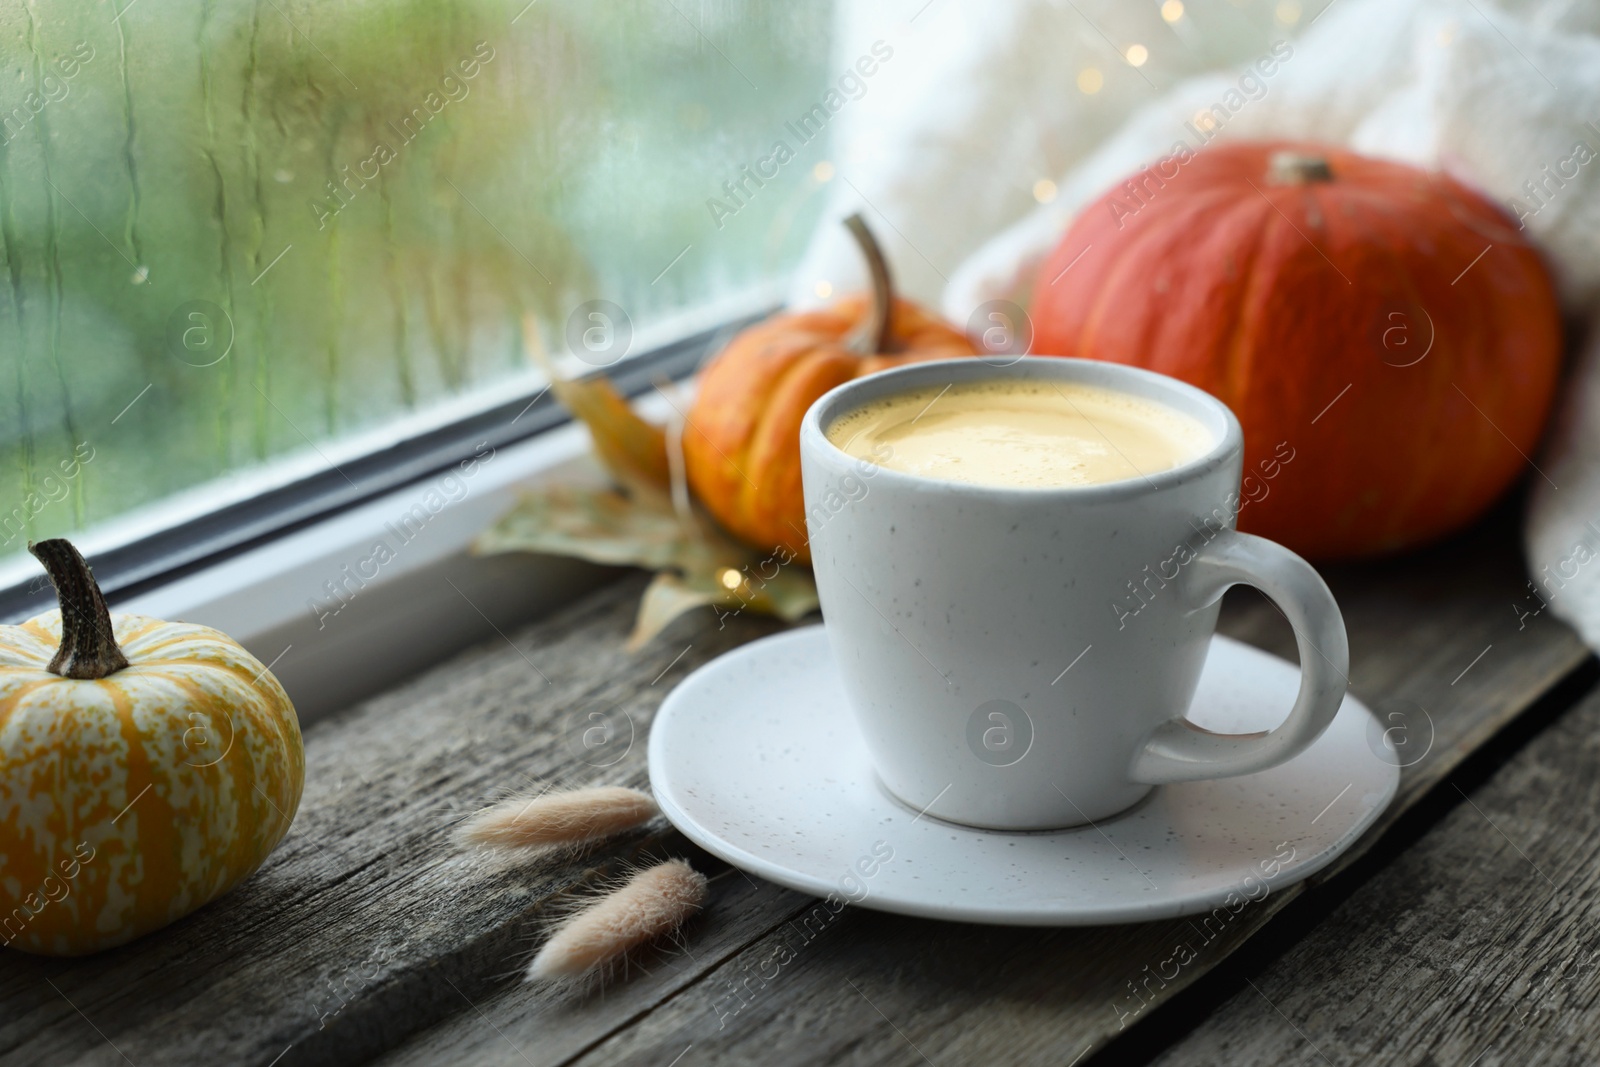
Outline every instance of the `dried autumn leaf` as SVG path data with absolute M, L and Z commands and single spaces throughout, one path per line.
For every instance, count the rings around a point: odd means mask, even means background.
M 671 482 L 665 430 L 639 417 L 606 377 L 597 375 L 582 379 L 565 379 L 557 375 L 540 339 L 535 318 L 531 315 L 524 319 L 524 340 L 530 354 L 550 378 L 552 391 L 568 410 L 589 428 L 598 457 L 610 473 L 625 487 L 669 491 Z
M 721 588 L 711 588 L 702 583 L 686 582 L 682 575 L 664 570 L 657 573 L 641 597 L 633 630 L 626 645 L 630 651 L 637 651 L 667 627 L 674 619 L 696 608 L 717 603 L 724 597 Z
M 753 592 L 748 602 L 754 610 L 779 617 L 785 621 L 794 622 L 819 609 L 820 604 L 814 579 L 810 568 L 792 563 L 769 579 L 762 580 L 758 577 L 751 579 L 751 586 L 759 585 Z
M 680 574 L 669 571 L 658 573 L 642 597 L 633 631 L 627 644 L 631 651 L 638 649 L 663 630 L 673 619 L 694 608 L 708 605 L 740 611 L 747 610 L 776 616 L 792 623 L 820 607 L 815 584 L 808 569 L 792 567 L 780 570 L 769 581 L 747 574 L 732 565 L 723 565 L 712 571 L 693 574 Z M 730 588 L 729 580 L 739 583 Z
M 525 551 L 567 555 L 609 565 L 633 565 L 658 572 L 641 599 L 629 647 L 637 650 L 683 613 L 707 605 L 738 612 L 748 610 L 796 621 L 819 606 L 810 570 L 787 559 L 760 553 L 729 537 L 689 499 L 678 456 L 679 438 L 641 419 L 603 378 L 577 382 L 553 379 L 552 389 L 589 428 L 599 458 L 622 488 L 547 487 L 524 494 L 516 506 L 476 539 L 472 550 L 480 554 Z M 530 351 L 550 369 L 533 333 L 529 334 Z
M 638 566 L 659 572 L 641 599 L 629 647 L 637 650 L 683 613 L 705 605 L 775 615 L 792 622 L 818 607 L 816 588 L 809 570 L 796 564 L 781 567 L 777 559 L 754 552 L 722 535 L 698 514 L 686 525 L 664 497 L 646 494 L 629 496 L 615 490 L 555 486 L 525 494 L 514 508 L 478 537 L 472 548 L 481 555 L 519 550 L 572 556 L 603 564 Z
M 654 570 L 682 565 L 682 561 L 697 551 L 673 510 L 655 501 L 644 502 L 613 489 L 595 489 L 556 485 L 523 494 L 518 503 L 475 540 L 472 551 L 479 554 L 525 551 L 571 556 L 602 564 L 636 566 Z

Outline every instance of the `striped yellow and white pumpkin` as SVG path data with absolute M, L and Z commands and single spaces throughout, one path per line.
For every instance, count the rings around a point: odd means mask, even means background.
M 0 944 L 35 953 L 63 956 L 103 951 L 166 925 L 217 898 L 256 870 L 285 835 L 299 803 L 304 777 L 303 746 L 293 705 L 270 671 L 226 635 L 210 628 L 134 615 L 110 615 L 88 568 L 71 544 L 59 539 L 31 545 L 56 585 L 61 607 L 14 626 L 0 626 Z

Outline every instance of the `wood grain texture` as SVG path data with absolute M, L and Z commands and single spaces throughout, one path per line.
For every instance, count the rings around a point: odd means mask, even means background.
M 622 838 L 602 854 L 556 856 L 516 869 L 455 848 L 449 834 L 461 817 L 515 790 L 550 782 L 645 784 L 643 732 L 662 692 L 684 672 L 738 643 L 777 628 L 758 619 L 693 633 L 693 647 L 652 686 L 688 641 L 630 657 L 622 648 L 643 583 L 637 579 L 608 588 L 543 624 L 468 651 L 399 689 L 306 730 L 307 788 L 291 834 L 258 874 L 233 893 L 163 931 L 110 953 L 79 960 L 48 960 L 0 951 L 0 1064 L 199 1063 L 324 1064 L 360 1062 L 431 1022 L 461 1012 L 499 986 L 532 950 L 541 917 L 578 887 L 661 851 L 666 824 Z M 631 746 L 624 731 L 612 747 L 585 748 L 593 714 L 639 728 Z M 706 919 L 711 930 L 726 922 L 737 943 L 743 921 L 760 921 L 762 912 L 735 901 Z
M 691 1047 L 682 1064 L 794 1063 L 813 1064 L 1067 1064 L 1101 1047 L 1218 964 L 1290 902 L 1346 865 L 1478 745 L 1588 657 L 1570 631 L 1544 617 L 1520 620 L 1511 607 L 1526 591 L 1512 529 L 1500 523 L 1422 555 L 1379 565 L 1330 569 L 1326 574 L 1346 616 L 1351 638 L 1352 688 L 1399 728 L 1407 763 L 1396 803 L 1353 853 L 1309 883 L 1287 888 L 1241 910 L 1209 940 L 1187 920 L 1122 927 L 1036 931 L 939 923 L 852 911 L 815 939 L 800 939 L 792 920 L 777 923 L 768 934 L 641 1019 L 617 1020 L 616 1031 L 575 1061 L 557 1057 L 537 1063 L 662 1064 Z M 484 1009 L 484 1019 L 459 1019 L 420 1035 L 381 1062 L 408 1065 L 461 1061 L 514 1064 L 522 1062 L 494 1046 L 488 1020 L 508 1034 L 541 1032 L 544 1021 L 523 1023 L 541 997 L 533 990 L 511 987 Z M 1229 605 L 1223 630 L 1289 658 L 1295 655 L 1289 627 L 1260 596 L 1248 592 Z M 1182 943 L 1194 957 L 1164 983 L 1159 975 Z
M 237 891 L 169 929 L 101 957 L 55 962 L 0 952 L 0 1064 L 238 1063 L 287 1066 L 380 1061 L 386 1063 L 667 1063 L 693 1045 L 681 1067 L 707 1063 L 1068 1063 L 1148 1013 L 1129 994 L 1186 934 L 1180 922 L 1089 930 L 1013 930 L 903 919 L 849 908 L 834 916 L 813 900 L 726 869 L 659 824 L 598 851 L 511 867 L 453 849 L 448 831 L 462 815 L 513 790 L 544 782 L 644 785 L 644 734 L 663 695 L 688 670 L 741 643 L 779 628 L 767 620 L 688 617 L 636 658 L 621 651 L 642 581 L 629 578 L 543 623 L 466 652 L 412 682 L 307 731 L 307 791 L 293 831 L 262 871 Z M 1433 724 L 1426 756 L 1406 770 L 1394 818 L 1485 738 L 1583 662 L 1587 654 L 1567 629 L 1540 616 L 1521 629 L 1512 606 L 1526 592 L 1511 524 L 1502 523 L 1421 557 L 1328 574 L 1350 625 L 1353 689 L 1377 708 L 1402 711 L 1410 746 Z M 714 877 L 710 907 L 687 931 L 687 947 L 658 957 L 594 995 L 520 985 L 519 973 L 555 910 L 630 863 L 680 854 Z M 1151 1003 L 1167 998 L 1217 964 L 1302 889 L 1289 888 L 1243 910 L 1166 987 L 1149 986 Z M 1225 631 L 1292 658 L 1288 626 L 1253 593 L 1229 604 Z M 589 747 L 606 721 L 619 729 L 612 744 Z
M 1195 958 L 1172 982 L 1141 985 L 1172 955 L 1175 939 L 1196 940 L 1184 922 L 1091 930 L 1023 931 L 927 922 L 853 911 L 813 938 L 791 918 L 643 1019 L 626 1022 L 579 1063 L 663 1063 L 693 1045 L 693 1063 L 791 1062 L 932 1063 L 1065 1063 L 1105 1042 L 1225 957 L 1301 890 L 1295 887 L 1239 912 L 1222 935 L 1200 943 Z M 1524 580 L 1508 530 L 1491 528 L 1431 555 L 1426 568 L 1416 559 L 1334 571 L 1329 576 L 1350 623 L 1354 688 L 1380 710 L 1399 714 L 1409 754 L 1401 798 L 1388 823 L 1494 730 L 1586 657 L 1566 630 L 1535 618 L 1523 631 L 1510 607 Z M 493 1047 L 483 1020 L 460 1019 L 419 1037 L 382 1062 L 412 1065 L 461 1058 L 492 1063 L 518 1061 Z M 1291 658 L 1295 654 L 1288 627 L 1264 601 L 1250 593 L 1231 606 L 1225 630 Z M 496 1025 L 513 1033 L 542 1000 L 536 990 L 510 989 L 484 1011 Z M 1479 653 L 1497 641 L 1511 651 L 1502 657 Z M 1130 981 L 1147 991 L 1148 1006 L 1129 990 Z M 543 1018 L 525 1032 L 542 1032 Z
M 1600 928 L 1600 776 L 1600 693 L 1592 694 L 1535 739 L 1480 787 L 1458 796 L 1456 808 L 1413 846 L 1358 889 L 1331 914 L 1155 1063 L 1161 1067 L 1226 1064 L 1242 1067 L 1371 1063 L 1507 1065 L 1588 1065 L 1600 1060 Z

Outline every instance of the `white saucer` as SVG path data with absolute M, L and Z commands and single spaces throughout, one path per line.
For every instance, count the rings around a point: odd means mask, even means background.
M 1092 925 L 1161 919 L 1227 907 L 1231 910 L 1314 874 L 1350 846 L 1390 802 L 1398 785 L 1400 760 L 1371 712 L 1348 695 L 1331 727 L 1304 753 L 1276 769 L 1237 778 L 1160 787 L 1136 808 L 1097 825 L 1061 831 L 1006 833 L 957 826 L 908 809 L 879 785 L 858 735 L 821 625 L 754 641 L 698 669 L 669 694 L 650 729 L 649 768 L 654 793 L 669 821 L 698 845 L 746 871 L 808 894 L 840 896 L 863 907 L 931 918 L 1012 925 Z M 1208 728 L 1232 733 L 1269 729 L 1287 713 L 1299 684 L 1296 666 L 1220 635 L 1214 639 L 1189 717 Z

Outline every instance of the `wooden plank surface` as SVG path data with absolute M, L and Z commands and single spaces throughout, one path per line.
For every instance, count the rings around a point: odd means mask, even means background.
M 1600 904 L 1600 694 L 1595 692 L 1533 740 L 1479 788 L 1455 793 L 1455 809 L 1269 966 L 1237 983 L 1243 987 L 1196 1029 L 1155 1061 L 1160 1067 L 1316 1065 L 1385 1062 L 1438 1065 L 1589 1065 L 1600 1061 Z
M 1226 934 L 1210 942 L 1144 1005 L 1130 994 L 1129 983 L 1142 983 L 1183 942 L 1195 944 L 1194 929 L 1184 920 L 1133 927 L 1037 932 L 958 926 L 862 914 L 799 957 L 784 974 L 785 995 L 758 1001 L 725 1027 L 708 1002 L 719 986 L 702 996 L 684 996 L 614 1035 L 577 1063 L 658 1063 L 692 1045 L 694 1063 L 1068 1063 L 1102 1045 L 1213 967 L 1308 887 L 1304 885 L 1277 892 L 1241 913 Z M 1563 628 L 1530 620 L 1523 630 L 1509 607 L 1523 580 L 1508 530 L 1492 527 L 1426 558 L 1329 572 L 1330 582 L 1344 607 L 1352 636 L 1352 687 L 1377 707 L 1401 713 L 1412 735 L 1406 743 L 1428 751 L 1405 773 L 1400 797 L 1383 822 L 1390 825 L 1483 739 L 1587 656 Z M 1247 601 L 1225 629 L 1290 657 L 1293 651 L 1286 625 L 1264 603 Z M 723 987 L 737 983 L 744 969 L 778 953 L 787 935 L 780 929 L 724 967 Z M 426 1053 L 394 1062 L 421 1063 L 458 1047 L 487 1052 L 482 1042 L 451 1046 L 442 1032 L 415 1041 Z M 490 1054 L 484 1062 L 513 1062 Z M 1432 721 L 1432 744 L 1423 740 Z M 1496 642 L 1508 653 L 1494 657 Z
M 626 838 L 605 852 L 513 870 L 455 850 L 448 835 L 460 816 L 515 789 L 548 782 L 643 782 L 643 729 L 662 692 L 687 669 L 777 625 L 754 619 L 719 633 L 714 625 L 694 634 L 694 647 L 653 686 L 683 645 L 631 657 L 622 647 L 643 582 L 637 580 L 610 587 L 541 625 L 469 651 L 396 690 L 306 731 L 307 787 L 291 834 L 254 878 L 220 901 L 136 944 L 83 960 L 53 960 L 0 951 L 0 1064 L 210 1063 L 344 1064 L 369 1058 L 419 1027 L 455 1014 L 503 983 L 547 907 L 570 890 L 661 844 L 670 832 L 664 826 Z M 632 718 L 642 731 L 617 767 L 581 745 L 591 712 Z M 737 928 L 742 908 L 723 916 Z
M 776 629 L 774 622 L 739 617 L 722 630 L 709 614 L 684 620 L 639 657 L 621 651 L 641 582 L 633 578 L 599 593 L 553 619 L 465 653 L 398 689 L 308 730 L 308 791 L 291 836 L 250 883 L 174 927 L 117 951 L 85 960 L 44 960 L 0 952 L 0 1064 L 216 1062 L 293 1065 L 361 1062 L 387 1052 L 382 1063 L 667 1063 L 689 1048 L 681 1067 L 713 1062 L 1068 1063 L 1154 1008 L 1127 1015 L 1128 984 L 1168 953 L 1176 926 L 1164 923 L 1086 930 L 1011 930 L 913 920 L 847 909 L 810 938 L 796 932 L 817 902 L 725 869 L 658 825 L 600 851 L 512 869 L 452 849 L 448 831 L 461 813 L 535 781 L 644 783 L 644 734 L 662 695 L 688 671 L 733 646 Z M 1398 808 L 1413 802 L 1476 745 L 1586 660 L 1585 649 L 1546 615 L 1520 628 L 1512 606 L 1526 593 L 1512 522 L 1503 520 L 1422 557 L 1328 573 L 1351 628 L 1353 690 L 1383 711 L 1401 712 L 1411 746 L 1432 730 L 1425 756 L 1405 772 Z M 640 857 L 687 855 L 715 878 L 711 908 L 688 931 L 687 946 L 591 997 L 523 986 L 515 978 L 556 904 Z M 1250 908 L 1160 995 L 1167 998 L 1217 964 L 1301 890 L 1284 889 Z M 1247 594 L 1225 611 L 1226 631 L 1292 657 L 1288 626 L 1259 598 Z M 619 757 L 582 745 L 596 715 L 633 730 L 633 745 Z

